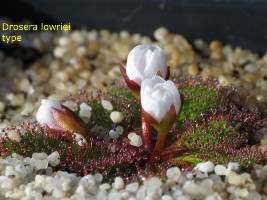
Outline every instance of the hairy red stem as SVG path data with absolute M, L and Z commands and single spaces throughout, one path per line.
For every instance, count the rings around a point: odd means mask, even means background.
M 149 159 L 149 161 L 151 164 L 155 164 L 156 161 L 158 156 L 160 156 L 161 153 L 164 147 L 166 139 L 166 137 L 168 133 L 169 132 L 158 132 L 156 144 L 154 149 Z
M 144 148 L 146 152 L 151 153 L 153 151 L 152 136 L 152 127 L 151 125 L 144 116 L 142 110 L 141 112 L 142 128 L 142 137 L 144 145 Z

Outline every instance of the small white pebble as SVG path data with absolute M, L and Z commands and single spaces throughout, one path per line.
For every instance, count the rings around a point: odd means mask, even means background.
M 42 175 L 37 174 L 35 177 L 35 182 L 36 186 L 42 186 L 45 182 L 45 177 Z
M 117 130 L 115 131 L 119 133 L 119 135 L 122 135 L 124 130 L 123 131 L 123 127 L 122 126 L 118 126 L 115 128 Z
M 87 39 L 90 41 L 96 41 L 98 36 L 98 32 L 96 30 L 92 30 L 88 32 L 87 35 Z
M 198 165 L 194 168 L 197 169 L 202 172 L 206 172 L 206 173 L 214 171 L 214 164 L 210 161 L 206 161 L 208 162 L 202 163 L 196 164 Z
M 82 135 L 78 133 L 74 133 L 76 142 L 81 146 L 82 146 L 87 143 L 86 142 L 86 141 Z
M 206 196 L 212 194 L 213 190 L 212 191 L 213 181 L 210 179 L 206 179 L 200 183 L 199 188 L 200 193 Z
M 152 187 L 153 188 L 159 189 L 161 187 L 162 183 L 161 179 L 160 179 L 157 177 L 151 177 L 153 178 L 146 179 L 144 183 L 145 184 Z
M 229 172 L 231 173 L 227 174 L 228 176 L 228 182 L 233 185 L 241 185 L 243 181 L 243 177 L 235 172 L 231 171 L 233 172 Z
M 58 152 L 56 151 L 55 151 L 48 156 L 48 160 L 49 164 L 53 167 L 57 166 L 60 162 L 60 156 Z
M 226 167 L 222 165 L 216 165 L 215 168 L 215 173 L 218 175 L 226 175 Z
M 159 28 L 155 30 L 154 35 L 155 39 L 159 41 L 162 41 L 167 38 L 166 37 L 168 34 L 168 30 L 164 27 L 159 27 Z
M 125 199 L 129 196 L 129 192 L 125 190 L 121 190 L 120 193 L 121 196 L 119 196 L 123 199 Z
M 83 118 L 85 118 L 90 119 L 91 115 L 91 111 L 87 110 L 82 110 L 82 108 L 79 112 L 80 116 Z
M 34 153 L 32 154 L 32 158 L 42 160 L 49 158 L 48 157 L 46 153 L 42 152 L 43 153 Z
M 35 164 L 36 170 L 45 169 L 48 167 L 48 161 L 46 160 L 41 160 L 37 159 L 36 161 L 35 159 Z
M 213 193 L 213 194 L 206 197 L 205 200 L 222 200 L 221 196 L 217 193 Z
M 8 136 L 12 141 L 19 142 L 21 141 L 21 138 L 19 133 L 13 130 L 10 131 L 9 130 L 7 134 Z
M 110 184 L 106 183 L 102 184 L 99 186 L 100 191 L 101 190 L 109 190 L 111 188 Z
M 119 133 L 117 131 L 111 130 L 109 132 L 109 136 L 111 139 L 115 139 L 119 138 Z
M 27 174 L 31 174 L 33 171 L 33 167 L 30 165 L 26 165 L 25 169 L 26 169 Z
M 240 166 L 239 163 L 231 162 L 229 162 L 227 166 L 227 170 L 230 170 L 235 171 L 239 170 Z
M 123 189 L 124 185 L 124 182 L 122 178 L 120 177 L 116 177 L 115 180 L 114 184 L 114 188 L 117 190 L 119 190 Z
M 87 52 L 87 48 L 83 46 L 79 46 L 76 50 L 76 52 L 79 57 L 83 57 L 86 56 Z
M 180 169 L 177 167 L 172 167 L 168 169 L 166 174 L 168 178 L 169 179 L 174 181 L 178 181 L 179 177 L 180 177 L 181 173 Z
M 128 139 L 130 140 L 130 144 L 134 146 L 138 147 L 142 146 L 143 143 L 142 138 L 141 136 L 136 134 L 136 133 L 133 132 L 128 134 Z
M 227 191 L 232 194 L 236 196 L 237 197 L 244 197 L 248 196 L 249 193 L 248 193 L 247 189 L 234 186 L 231 186 L 227 188 Z
M 97 183 L 101 183 L 102 179 L 103 179 L 103 175 L 99 173 L 98 173 L 94 175 L 95 177 L 95 179 Z
M 58 44 L 61 46 L 68 46 L 74 43 L 73 42 L 69 37 L 64 36 L 60 38 L 59 37 Z
M 123 121 L 124 117 L 123 113 L 122 113 L 118 111 L 114 111 L 112 112 L 111 112 L 110 116 L 111 120 L 115 123 L 119 123 Z
M 136 192 L 139 186 L 139 183 L 138 182 L 134 182 L 129 184 L 128 184 L 125 189 L 128 191 L 133 193 Z
M 254 64 L 247 64 L 246 66 L 245 64 L 244 70 L 247 72 L 257 72 L 257 69 Z
M 27 174 L 27 172 L 24 165 L 19 164 L 15 166 L 15 171 L 19 174 L 17 175 L 21 178 L 24 178 Z
M 128 139 L 131 140 L 134 136 L 135 135 L 137 134 L 133 132 L 132 132 L 128 134 Z
M 81 119 L 85 122 L 83 123 L 88 124 L 90 120 L 88 117 L 81 117 Z
M 113 107 L 110 101 L 104 100 L 102 100 L 101 103 L 104 109 L 107 110 L 112 110 L 113 108 Z
M 67 52 L 67 48 L 60 46 L 58 46 L 54 48 L 53 53 L 56 58 L 62 58 Z
M 5 176 L 7 176 L 7 177 L 15 174 L 14 167 L 12 166 L 7 166 L 5 169 Z
M 199 194 L 199 186 L 193 181 L 189 180 L 191 181 L 186 181 L 184 185 L 183 184 L 183 189 L 184 189 L 186 193 L 195 195 Z
M 173 200 L 173 198 L 169 195 L 163 195 L 161 198 L 161 200 Z
M 85 110 L 92 111 L 92 107 L 91 107 L 85 103 L 84 102 L 80 104 L 80 108 L 81 110 Z

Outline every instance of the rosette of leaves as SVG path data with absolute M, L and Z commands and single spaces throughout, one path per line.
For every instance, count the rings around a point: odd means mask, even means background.
M 219 87 L 217 81 L 210 78 L 204 80 L 200 77 L 183 77 L 179 79 L 176 77 L 171 77 L 184 97 L 184 104 L 179 118 L 168 136 L 167 143 L 163 152 L 153 167 L 148 162 L 149 156 L 142 147 L 137 147 L 131 146 L 127 136 L 131 132 L 141 135 L 141 122 L 140 103 L 135 98 L 131 91 L 122 83 L 118 84 L 105 93 L 98 92 L 95 94 L 82 91 L 77 99 L 71 95 L 69 99 L 75 102 L 79 105 L 84 102 L 92 107 L 92 114 L 90 120 L 87 124 L 92 133 L 79 144 L 75 139 L 75 134 L 72 141 L 64 139 L 64 132 L 56 132 L 48 128 L 43 127 L 37 124 L 30 124 L 24 123 L 2 131 L 4 135 L 1 139 L 1 152 L 9 156 L 14 152 L 24 156 L 30 156 L 35 152 L 39 152 L 43 151 L 49 154 L 55 151 L 60 152 L 60 165 L 54 169 L 62 169 L 82 175 L 90 173 L 101 172 L 104 176 L 105 180 L 110 180 L 116 176 L 120 176 L 124 178 L 126 182 L 134 180 L 142 180 L 142 178 L 153 175 L 164 176 L 166 169 L 173 165 L 187 167 L 191 167 L 200 162 L 210 160 L 218 164 L 226 164 L 231 161 L 238 162 L 244 167 L 248 167 L 255 163 L 266 163 L 266 152 L 263 152 L 256 148 L 251 148 L 251 141 L 258 136 L 258 131 L 261 127 L 259 114 L 238 106 L 231 100 L 230 95 L 236 92 L 233 87 Z M 101 104 L 101 100 L 107 100 L 111 102 L 113 109 L 122 112 L 125 118 L 121 123 L 117 124 L 113 123 L 110 117 L 111 110 L 105 110 Z M 107 141 L 103 139 L 105 134 L 118 126 L 122 126 L 124 130 L 123 134 L 116 140 Z M 15 131 L 20 135 L 21 139 L 19 142 L 11 140 L 8 136 L 9 131 Z M 94 131 L 95 126 L 101 129 Z M 74 112 L 79 114 L 79 109 Z

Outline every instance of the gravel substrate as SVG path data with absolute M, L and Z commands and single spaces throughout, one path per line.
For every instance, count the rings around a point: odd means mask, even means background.
M 124 66 L 128 54 L 132 48 L 139 44 L 155 44 L 161 47 L 164 51 L 172 73 L 179 75 L 196 75 L 217 77 L 222 86 L 233 84 L 237 89 L 240 103 L 247 106 L 251 109 L 256 109 L 262 114 L 263 118 L 267 118 L 267 53 L 261 56 L 256 53 L 240 48 L 221 44 L 218 40 L 207 43 L 200 39 L 195 40 L 192 47 L 182 35 L 170 33 L 166 28 L 159 28 L 154 33 L 155 42 L 148 37 L 138 34 L 130 34 L 126 31 L 115 33 L 105 30 L 78 30 L 62 32 L 34 32 L 23 36 L 22 46 L 14 50 L 8 56 L 5 51 L 0 51 L 0 129 L 22 121 L 35 121 L 35 114 L 40 104 L 42 99 L 51 99 L 59 101 L 70 93 L 77 95 L 79 90 L 83 89 L 92 91 L 98 89 L 104 91 L 117 80 L 123 80 L 117 64 L 120 61 Z M 197 199 L 218 200 L 223 199 L 240 200 L 244 199 L 259 200 L 267 199 L 267 166 L 255 165 L 251 171 L 245 172 L 238 168 L 235 164 L 231 164 L 226 168 L 222 166 L 215 166 L 211 163 L 206 163 L 198 167 L 194 173 L 181 173 L 178 168 L 172 168 L 167 171 L 168 179 L 163 181 L 155 177 L 146 180 L 142 183 L 132 183 L 126 186 L 120 178 L 116 178 L 113 184 L 101 183 L 102 176 L 98 174 L 94 176 L 88 175 L 81 178 L 66 172 L 53 172 L 51 167 L 58 164 L 55 155 L 34 154 L 32 158 L 23 158 L 15 154 L 10 157 L 0 159 L 0 199 L 123 199 L 131 200 L 138 199 L 145 199 L 182 200 Z M 267 150 L 267 123 L 262 130 L 263 136 L 259 145 L 261 149 Z M 15 24 L 6 19 L 0 19 L 0 24 L 4 22 Z M 25 21 L 18 24 L 28 23 Z
M 55 166 L 59 164 L 58 153 L 56 151 L 50 155 L 43 153 L 34 153 L 31 158 L 24 158 L 16 154 L 0 160 L 0 171 L 1 169 L 0 183 L 1 199 L 16 199 L 63 199 L 80 200 L 84 199 L 97 200 L 117 200 L 121 199 L 130 200 L 154 200 L 158 199 L 167 200 L 189 200 L 193 199 L 218 200 L 226 199 L 237 200 L 247 199 L 248 200 L 263 200 L 267 199 L 267 166 L 255 165 L 253 170 L 249 173 L 243 172 L 239 172 L 239 167 L 237 163 L 229 163 L 227 167 L 220 165 L 215 166 L 210 162 L 202 163 L 196 167 L 196 171 L 181 173 L 180 168 L 174 167 L 167 170 L 167 180 L 162 180 L 157 177 L 153 177 L 145 180 L 141 183 L 135 182 L 125 185 L 122 178 L 116 177 L 113 184 L 105 183 L 101 183 L 103 177 L 101 174 L 89 175 L 82 177 L 78 177 L 74 174 L 70 174 L 62 171 L 52 172 L 52 168 L 47 165 Z

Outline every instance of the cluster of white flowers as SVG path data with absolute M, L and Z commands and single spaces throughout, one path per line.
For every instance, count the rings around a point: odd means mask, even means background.
M 182 105 L 182 100 L 179 92 L 174 82 L 168 80 L 170 71 L 165 58 L 164 53 L 161 48 L 155 45 L 138 45 L 128 54 L 126 69 L 121 66 L 121 70 L 126 82 L 130 89 L 134 92 L 135 96 L 141 100 L 142 112 L 147 119 L 158 131 L 167 133 L 172 127 L 180 112 Z M 88 128 L 85 123 L 88 122 L 91 115 L 91 107 L 84 103 L 80 105 L 80 115 L 82 119 L 80 118 L 73 112 L 65 106 L 54 101 L 50 100 L 42 100 L 42 104 L 36 114 L 36 118 L 39 123 L 54 129 L 73 131 L 84 136 L 88 135 Z M 120 123 L 124 117 L 121 112 L 116 111 L 111 112 L 111 119 L 116 123 Z M 112 110 L 113 108 L 110 102 L 103 100 L 101 105 L 107 110 Z M 112 129 L 109 133 L 110 138 L 114 139 L 118 138 L 120 134 Z M 139 141 L 138 146 L 142 145 L 141 137 L 132 141 Z
M 168 78 L 168 70 L 167 63 L 165 58 L 164 53 L 161 48 L 155 45 L 138 45 L 130 52 L 127 59 L 126 72 L 127 75 L 130 80 L 141 86 L 140 92 L 142 109 L 150 116 L 155 119 L 158 124 L 163 123 L 167 123 L 171 120 L 167 113 L 173 108 L 177 117 L 182 107 L 181 97 L 178 90 L 176 86 L 173 81 L 167 80 L 163 80 Z

